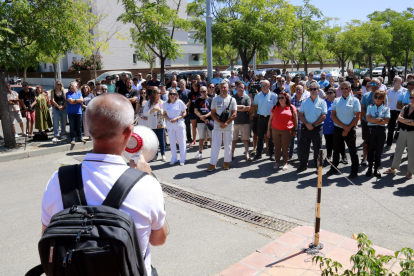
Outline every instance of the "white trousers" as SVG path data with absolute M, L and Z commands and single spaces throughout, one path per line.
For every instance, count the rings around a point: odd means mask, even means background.
M 211 165 L 216 165 L 218 160 L 218 157 L 222 142 L 223 140 L 224 148 L 224 162 L 231 162 L 232 158 L 231 154 L 233 135 L 233 131 L 228 131 L 218 130 L 214 129 L 212 135 L 211 159 L 210 162 Z
M 176 161 L 178 160 L 177 155 L 176 141 L 177 143 L 178 141 L 180 152 L 180 163 L 185 162 L 186 158 L 186 145 L 185 134 L 186 136 L 185 128 L 179 128 L 177 129 L 170 129 L 168 130 L 168 134 L 170 141 L 171 155 L 172 153 L 171 161 L 177 162 Z

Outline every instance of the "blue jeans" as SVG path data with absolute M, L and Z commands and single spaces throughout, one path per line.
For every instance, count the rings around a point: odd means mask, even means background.
M 301 130 L 299 127 L 297 130 L 296 141 L 297 139 L 297 155 L 299 158 L 300 150 L 300 144 Z M 294 152 L 295 137 L 292 137 L 289 151 L 289 157 L 292 157 Z
M 161 150 L 161 155 L 165 155 L 165 146 L 164 133 L 165 129 L 163 128 L 161 129 L 152 129 L 157 136 L 159 142 L 160 152 Z M 157 154 L 158 156 L 158 151 Z
M 59 136 L 59 123 L 60 121 L 61 129 L 61 136 L 66 135 L 66 123 L 67 113 L 67 109 L 66 107 L 61 111 L 55 107 L 53 107 L 53 120 L 54 132 L 54 136 L 57 137 Z
M 81 125 L 82 119 L 82 114 L 68 114 L 69 121 L 70 127 L 70 138 L 71 140 L 75 140 L 75 131 L 78 138 L 78 139 L 82 139 Z

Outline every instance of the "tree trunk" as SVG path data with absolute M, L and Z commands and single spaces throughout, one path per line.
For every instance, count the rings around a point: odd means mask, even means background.
M 97 79 L 97 73 L 96 70 L 97 72 L 96 65 L 96 55 L 94 55 L 94 78 L 96 83 Z
M 344 71 L 345 65 L 345 61 L 343 57 L 343 55 L 340 59 L 341 66 L 342 72 L 342 76 L 344 76 L 345 70 Z
M 53 64 L 54 76 L 54 80 L 56 84 L 57 79 L 57 75 L 56 64 L 55 63 L 51 63 Z
M 152 76 L 153 69 L 154 65 L 153 67 L 154 63 L 154 59 L 153 58 L 150 62 L 150 71 Z
M 27 77 L 27 67 L 24 67 L 23 72 L 23 82 L 26 82 L 27 80 L 26 81 Z
M 323 70 L 323 59 L 321 58 L 319 59 L 320 65 L 320 70 Z
M 305 57 L 304 62 L 304 64 L 305 74 L 308 75 L 308 69 L 307 60 Z M 299 68 L 298 69 L 299 71 Z
M 296 64 L 297 70 L 298 72 L 299 70 L 300 64 L 299 60 Z
M 248 60 L 246 56 L 241 53 L 240 53 L 241 51 L 239 50 L 239 55 L 242 62 L 242 67 L 243 77 L 248 76 L 248 69 L 250 60 Z
M 391 83 L 390 79 L 391 81 L 391 70 L 390 72 L 391 64 L 391 58 L 386 58 L 387 62 L 388 74 L 388 84 L 389 84 Z M 384 81 L 385 83 L 385 80 Z
M 372 68 L 372 62 L 371 55 L 369 55 L 369 67 Z M 373 71 L 371 68 L 370 73 L 370 77 L 372 80 L 373 76 L 372 70 Z
M 162 58 L 160 58 L 161 66 L 161 76 L 160 81 L 163 82 L 164 82 L 164 72 L 165 62 L 166 58 L 164 57 Z
M 4 68 L 0 68 L 0 115 L 3 132 L 4 137 L 5 147 L 9 148 L 13 148 L 16 147 L 16 142 L 15 137 L 13 131 L 13 126 L 11 122 L 10 117 L 7 97 L 7 93 L 5 89 L 5 81 L 6 77 Z

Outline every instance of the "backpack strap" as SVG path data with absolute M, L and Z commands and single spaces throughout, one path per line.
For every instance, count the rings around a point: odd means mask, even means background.
M 61 193 L 63 205 L 63 208 L 66 209 L 71 207 L 75 205 L 82 205 L 86 206 L 87 203 L 84 191 L 82 175 L 81 167 L 82 169 L 82 164 L 76 164 L 78 165 L 63 166 L 59 168 L 58 174 Z
M 106 197 L 102 205 L 108 206 L 114 208 L 119 209 L 121 205 L 127 196 L 130 191 L 134 186 L 140 179 L 148 174 L 139 170 L 131 168 L 128 168 L 118 179 L 113 186 Z

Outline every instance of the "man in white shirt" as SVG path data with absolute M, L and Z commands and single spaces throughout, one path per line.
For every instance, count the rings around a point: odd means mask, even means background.
M 88 153 L 82 164 L 82 176 L 86 200 L 91 206 L 101 205 L 115 182 L 128 168 L 122 157 L 124 150 L 128 143 L 134 128 L 134 111 L 130 103 L 124 96 L 116 94 L 104 94 L 89 103 L 86 118 L 90 133 L 93 139 L 93 153 Z M 167 230 L 165 222 L 164 200 L 160 184 L 154 177 L 147 175 L 137 182 L 123 202 L 120 209 L 130 214 L 134 220 L 137 231 L 142 252 L 144 256 L 147 275 L 151 275 L 151 260 L 150 245 L 157 246 L 164 244 L 166 240 Z M 59 182 L 58 174 L 56 171 L 49 181 L 43 196 L 41 217 L 42 225 L 42 236 L 53 215 L 62 210 L 63 206 Z M 136 165 L 131 159 L 131 166 L 150 173 L 150 168 L 141 155 Z
M 382 90 L 387 91 L 387 88 L 385 84 L 383 83 L 384 81 L 382 77 L 378 77 L 378 78 L 380 81 L 380 85 L 379 90 Z
M 237 115 L 237 105 L 236 100 L 229 95 L 229 85 L 227 81 L 222 81 L 220 85 L 220 95 L 219 95 L 213 99 L 211 107 L 211 116 L 214 121 L 214 127 L 212 135 L 212 139 L 211 156 L 210 163 L 207 171 L 210 172 L 215 169 L 218 159 L 218 157 L 222 142 L 223 142 L 224 146 L 224 162 L 223 166 L 225 170 L 229 170 L 229 163 L 232 159 L 231 153 L 232 147 L 234 120 Z M 222 121 L 219 119 L 223 112 L 227 109 L 229 110 L 229 115 L 227 119 Z
M 291 82 L 292 78 L 289 74 L 287 77 L 286 75 L 285 89 L 289 91 L 290 91 L 292 83 Z
M 387 95 L 388 101 L 388 105 L 390 109 L 391 117 L 388 124 L 387 145 L 384 149 L 388 151 L 391 147 L 393 140 L 396 123 L 399 114 L 401 110 L 397 108 L 397 104 L 399 96 L 406 91 L 406 88 L 402 87 L 402 80 L 399 76 L 395 76 L 393 82 L 394 87 L 388 90 Z

